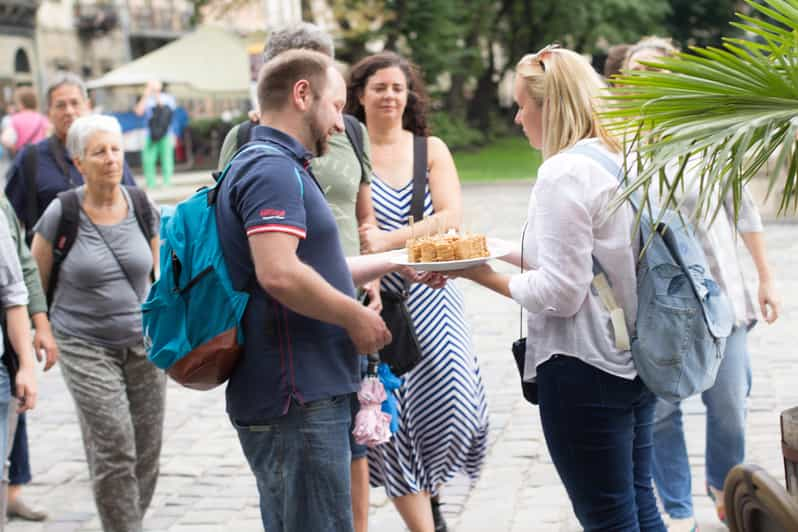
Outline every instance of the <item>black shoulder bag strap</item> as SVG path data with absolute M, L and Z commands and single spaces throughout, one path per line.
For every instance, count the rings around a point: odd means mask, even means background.
M 427 178 L 428 157 L 427 150 L 427 137 L 419 136 L 414 136 L 413 155 L 413 189 L 410 214 L 414 217 L 414 222 L 418 222 L 424 218 L 424 206 Z
M 362 127 L 360 121 L 355 117 L 348 114 L 343 114 L 346 135 L 355 152 L 357 158 L 361 168 L 361 183 L 368 181 L 366 173 L 366 168 L 364 162 L 365 144 Z
M 26 235 L 26 242 L 30 247 L 33 236 L 33 227 L 39 218 L 37 177 L 38 171 L 38 152 L 35 144 L 25 146 L 22 156 L 22 167 L 23 175 L 25 180 L 24 185 L 26 187 L 25 200 L 25 218 L 24 223 Z
M 152 239 L 155 235 L 153 231 L 153 225 L 154 221 L 151 204 L 147 195 L 143 190 L 137 187 L 124 185 L 130 196 L 134 211 L 134 214 L 139 227 L 149 246 Z M 150 273 L 150 277 L 151 283 L 155 281 L 154 266 Z
M 127 270 L 124 266 L 116 253 L 99 228 L 81 206 L 80 209 L 85 214 L 87 219 L 101 239 L 117 263 L 117 264 L 124 275 L 130 286 L 137 298 L 140 297 L 133 282 L 132 278 Z
M 46 294 L 48 305 L 52 304 L 54 294 L 58 281 L 60 269 L 68 253 L 75 241 L 78 232 L 79 224 L 80 200 L 76 189 L 71 189 L 58 194 L 56 198 L 60 201 L 62 211 L 55 237 L 52 243 L 53 249 L 53 260 Z
M 251 137 L 251 132 L 255 124 L 251 120 L 247 120 L 247 121 L 240 123 L 236 133 L 236 150 L 238 150 L 243 146 L 250 141 Z

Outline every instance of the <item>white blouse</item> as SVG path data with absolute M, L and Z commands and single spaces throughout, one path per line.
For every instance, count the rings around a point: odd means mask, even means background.
M 530 198 L 527 223 L 523 244 L 523 257 L 529 271 L 513 276 L 509 286 L 512 297 L 529 312 L 525 380 L 530 380 L 536 376 L 536 367 L 557 354 L 573 356 L 603 371 L 623 378 L 632 379 L 637 375 L 630 352 L 617 350 L 609 312 L 591 287 L 594 255 L 607 274 L 615 297 L 624 314 L 628 330 L 633 335 L 637 307 L 635 258 L 640 245 L 631 238 L 634 221 L 633 211 L 628 202 L 612 213 L 609 207 L 620 189 L 618 179 L 587 156 L 564 151 L 546 160 L 540 168 Z M 610 152 L 596 139 L 586 139 L 579 143 L 594 143 L 620 164 L 620 156 Z

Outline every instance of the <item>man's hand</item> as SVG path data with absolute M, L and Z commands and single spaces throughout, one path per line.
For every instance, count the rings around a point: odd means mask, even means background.
M 353 342 L 358 353 L 364 355 L 378 352 L 383 347 L 391 342 L 391 335 L 385 323 L 377 312 L 366 307 L 361 306 L 358 311 L 352 314 L 345 328 Z
M 34 342 L 34 348 L 37 360 L 40 362 L 42 361 L 42 350 L 46 357 L 46 362 L 43 371 L 47 371 L 53 367 L 59 358 L 59 352 L 58 347 L 55 341 L 48 323 L 47 327 L 37 327 L 35 331 Z
M 18 369 L 15 382 L 17 399 L 19 402 L 18 413 L 22 413 L 35 407 L 37 399 L 37 386 L 35 368 L 31 366 L 23 366 Z
M 761 282 L 759 286 L 758 301 L 759 299 L 760 310 L 764 320 L 769 324 L 775 322 L 779 316 L 781 304 L 780 300 L 772 283 L 768 281 L 769 282 Z
M 383 237 L 385 232 L 372 224 L 366 223 L 359 227 L 361 254 L 369 254 L 382 252 L 388 250 Z
M 455 270 L 443 272 L 448 278 L 464 278 L 481 284 L 484 279 L 494 273 L 494 269 L 486 263 L 484 263 L 473 267 L 459 270 Z
M 412 266 L 399 266 L 396 271 L 410 283 L 421 283 L 436 289 L 442 288 L 446 283 L 446 276 L 441 273 L 435 272 L 425 272 L 414 269 Z

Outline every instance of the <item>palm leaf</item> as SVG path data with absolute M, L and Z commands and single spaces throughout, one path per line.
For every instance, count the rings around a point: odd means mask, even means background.
M 637 188 L 660 187 L 659 196 L 673 207 L 687 171 L 695 173 L 699 184 L 697 214 L 715 217 L 723 203 L 720 198 L 731 198 L 736 213 L 742 199 L 743 186 L 765 167 L 769 174 L 768 194 L 780 192 L 779 213 L 798 208 L 798 150 L 795 145 L 798 128 L 798 0 L 745 0 L 756 16 L 740 14 L 732 24 L 753 36 L 751 40 L 737 38 L 724 40 L 721 47 L 691 48 L 689 52 L 651 62 L 650 66 L 665 70 L 629 73 L 616 79 L 618 87 L 606 96 L 604 115 L 608 129 L 620 137 L 633 139 L 639 171 L 618 200 L 626 199 Z M 778 177 L 785 166 L 787 178 L 777 191 Z

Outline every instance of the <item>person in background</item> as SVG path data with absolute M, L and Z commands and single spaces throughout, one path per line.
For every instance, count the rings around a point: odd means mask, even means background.
M 53 367 L 58 358 L 58 349 L 53 336 L 47 312 L 47 302 L 41 283 L 37 266 L 25 241 L 25 234 L 10 203 L 4 195 L 0 195 L 0 209 L 5 215 L 22 269 L 24 280 L 29 296 L 28 311 L 35 330 L 34 343 L 34 353 L 39 361 L 46 357 L 44 369 L 46 372 Z M 7 511 L 8 518 L 19 518 L 32 521 L 42 521 L 48 517 L 46 512 L 27 503 L 21 496 L 22 486 L 31 481 L 31 476 L 28 458 L 28 445 L 25 414 L 16 415 L 16 405 L 12 402 L 9 408 L 9 430 L 11 445 L 9 456 Z M 3 356 L 19 356 L 14 353 L 6 352 Z M 22 430 L 22 436 L 16 435 Z
M 735 317 L 735 325 L 726 342 L 724 355 L 714 385 L 700 395 L 706 409 L 705 489 L 708 495 L 713 500 L 718 518 L 725 522 L 723 485 L 728 472 L 744 460 L 747 399 L 750 395 L 752 378 L 750 356 L 747 345 L 747 335 L 759 319 L 756 308 L 769 325 L 778 319 L 781 305 L 779 295 L 774 284 L 766 251 L 763 226 L 759 212 L 747 186 L 743 186 L 739 210 L 735 211 L 731 193 L 723 199 L 718 216 L 711 220 L 704 218 L 695 220 L 700 178 L 687 168 L 682 195 L 676 200 L 685 219 L 693 220 L 695 232 L 707 259 L 712 275 L 731 302 Z M 697 531 L 693 510 L 691 474 L 680 405 L 658 400 L 655 414 L 653 475 L 656 487 L 670 520 L 670 531 L 675 532 Z M 629 49 L 624 68 L 629 71 L 648 70 L 654 68 L 642 63 L 676 55 L 677 49 L 670 40 L 657 37 L 647 37 Z M 759 283 L 757 295 L 746 283 L 737 244 L 739 236 L 755 264 Z M 718 202 L 705 208 L 708 212 L 715 212 Z
M 376 223 L 372 204 L 370 183 L 373 174 L 370 158 L 370 143 L 365 127 L 358 122 L 363 141 L 361 161 L 355 148 L 345 132 L 336 132 L 330 137 L 327 154 L 311 159 L 310 167 L 315 177 L 324 189 L 326 200 L 334 215 L 345 256 L 352 257 L 360 254 L 359 224 Z M 334 58 L 334 45 L 331 36 L 316 25 L 304 22 L 271 33 L 264 50 L 264 63 L 291 49 L 315 50 Z M 352 458 L 351 467 L 352 506 L 356 532 L 366 532 L 368 525 L 369 499 L 369 478 L 366 446 L 357 444 L 350 433 Z M 230 161 L 238 148 L 237 143 L 239 128 L 251 127 L 247 122 L 234 126 L 225 138 L 221 151 L 218 169 L 222 170 Z M 364 285 L 363 289 L 370 302 L 369 307 L 376 310 L 381 308 L 379 281 L 373 281 Z M 353 401 L 353 419 L 359 409 L 359 402 Z M 255 123 L 261 118 L 255 113 Z
M 36 373 L 27 307 L 28 297 L 22 270 L 7 220 L 4 216 L 0 216 L 0 298 L 6 323 L 1 335 L 7 334 L 11 345 L 18 355 L 19 367 L 13 383 L 5 363 L 0 363 L 0 455 L 4 462 L 2 486 L 0 490 L 0 532 L 5 528 L 5 505 L 7 498 L 6 491 L 7 487 L 5 461 L 10 443 L 9 424 L 9 414 L 21 413 L 34 408 L 37 400 L 37 390 Z M 5 356 L 3 338 L 0 336 L 0 348 Z M 12 390 L 16 399 L 12 400 Z
M 148 229 L 139 224 L 131 192 L 122 184 L 124 153 L 121 128 L 117 120 L 109 116 L 91 115 L 76 119 L 69 129 L 67 143 L 75 165 L 85 178 L 85 185 L 75 190 L 79 204 L 79 224 L 74 242 L 57 272 L 53 272 L 54 248 L 64 207 L 60 197 L 51 203 L 35 227 L 32 253 L 38 265 L 43 286 L 54 289 L 50 310 L 53 330 L 60 353 L 60 367 L 68 389 L 76 404 L 96 505 L 105 532 L 139 532 L 158 480 L 165 405 L 166 375 L 148 360 L 142 331 L 141 306 L 158 271 L 159 240 L 158 236 L 159 216 L 156 206 L 145 200 L 151 225 Z
M 403 376 L 403 384 L 396 392 L 400 414 L 399 430 L 388 442 L 369 451 L 369 467 L 373 485 L 383 485 L 410 530 L 414 532 L 445 531 L 447 527 L 439 506 L 438 494 L 442 486 L 457 473 L 465 473 L 473 482 L 478 478 L 486 455 L 489 426 L 486 395 L 463 306 L 462 294 L 452 283 L 439 290 L 417 284 L 410 287 L 407 303 L 422 349 L 421 362 Z M 351 69 L 346 111 L 366 123 L 371 142 L 374 171 L 372 192 L 377 224 L 362 224 L 360 228 L 362 252 L 373 253 L 402 248 L 411 235 L 408 219 L 411 212 L 415 142 L 423 142 L 427 148 L 426 175 L 424 182 L 424 219 L 415 221 L 416 234 L 435 232 L 436 227 L 459 228 L 462 209 L 460 182 L 451 154 L 442 139 L 429 135 L 426 90 L 417 67 L 395 53 L 385 52 L 361 60 Z M 405 287 L 404 280 L 393 273 L 382 279 L 382 290 L 400 293 Z M 461 423 L 450 423 L 450 410 L 455 405 Z
M 19 111 L 12 114 L 0 133 L 0 142 L 13 155 L 29 144 L 34 144 L 45 138 L 49 134 L 50 125 L 46 116 L 38 112 L 38 101 L 35 90 L 31 87 L 24 86 L 16 89 L 14 96 L 14 100 Z
M 632 45 L 623 43 L 612 46 L 608 49 L 607 56 L 604 66 L 603 73 L 605 79 L 609 84 L 613 84 L 613 76 L 620 74 L 624 66 L 627 54 Z
M 151 80 L 146 86 L 144 93 L 136 105 L 134 110 L 137 115 L 145 117 L 148 125 L 145 145 L 141 155 L 142 169 L 149 189 L 156 185 L 156 169 L 158 161 L 160 161 L 164 186 L 169 185 L 174 171 L 174 139 L 171 126 L 173 114 L 177 106 L 175 98 L 164 90 L 163 84 L 156 80 Z

